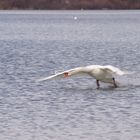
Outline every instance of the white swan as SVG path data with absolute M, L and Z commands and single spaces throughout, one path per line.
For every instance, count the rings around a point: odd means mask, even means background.
M 123 71 L 116 67 L 109 65 L 104 66 L 98 65 L 90 65 L 88 66 L 82 67 L 78 67 L 73 69 L 67 70 L 63 72 L 58 73 L 51 76 L 47 77 L 37 80 L 38 81 L 43 81 L 48 80 L 54 78 L 60 77 L 61 78 L 65 78 L 76 75 L 81 74 L 79 75 L 84 75 L 86 74 L 90 76 L 95 78 L 96 80 L 97 88 L 99 89 L 100 86 L 99 81 L 107 83 L 109 83 L 113 84 L 116 89 L 117 85 L 115 81 L 114 74 L 121 75 L 128 74 L 128 73 Z

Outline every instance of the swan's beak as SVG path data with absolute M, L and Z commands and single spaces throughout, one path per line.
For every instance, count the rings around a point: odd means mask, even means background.
M 64 75 L 64 79 L 65 78 L 69 76 L 67 71 L 66 73 L 65 71 Z

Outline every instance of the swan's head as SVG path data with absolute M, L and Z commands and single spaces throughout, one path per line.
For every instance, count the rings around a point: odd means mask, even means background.
M 64 73 L 64 78 L 67 78 L 69 75 L 69 73 L 67 72 Z

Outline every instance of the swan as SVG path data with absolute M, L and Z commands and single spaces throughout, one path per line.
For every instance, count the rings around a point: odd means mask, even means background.
M 115 79 L 115 74 L 120 75 L 128 74 L 127 72 L 123 71 L 116 67 L 109 65 L 102 66 L 100 65 L 88 65 L 90 66 L 78 67 L 72 69 L 57 73 L 53 75 L 37 80 L 38 82 L 43 81 L 45 81 L 51 79 L 60 77 L 61 78 L 66 78 L 80 74 L 81 75 L 85 75 L 85 74 L 90 76 L 96 79 L 97 89 L 101 88 L 100 87 L 100 85 L 99 81 L 106 83 L 110 83 L 113 84 L 113 85 L 116 89 L 118 86 Z

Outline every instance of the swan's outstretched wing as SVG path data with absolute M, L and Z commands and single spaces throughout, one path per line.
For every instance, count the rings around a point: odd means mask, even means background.
M 78 74 L 82 74 L 82 76 L 85 72 L 81 69 L 84 69 L 82 67 L 78 67 L 73 69 L 72 69 L 64 71 L 64 72 L 57 73 L 53 75 L 43 78 L 37 80 L 37 82 L 44 81 L 51 79 L 58 78 L 64 78 L 72 76 Z
M 118 75 L 131 74 L 129 72 L 123 71 L 116 67 L 109 65 L 105 66 L 102 66 L 101 69 L 105 70 L 112 73 L 113 75 L 113 73 Z
M 64 77 L 64 72 L 60 73 L 59 73 L 46 77 L 36 80 L 37 82 L 44 81 L 51 79 L 60 77 Z

